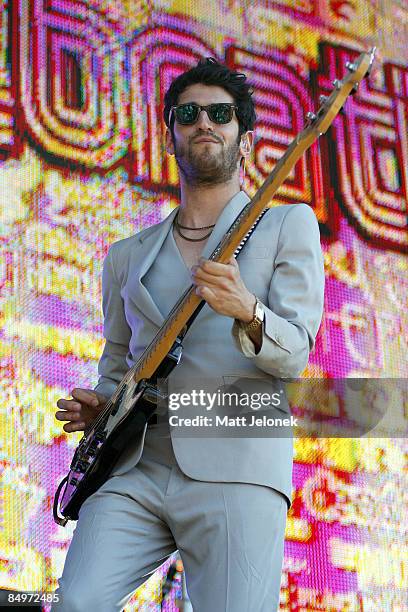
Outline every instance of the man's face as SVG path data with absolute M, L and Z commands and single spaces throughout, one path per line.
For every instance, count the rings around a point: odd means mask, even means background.
M 197 122 L 192 125 L 181 125 L 174 121 L 174 141 L 168 132 L 167 139 L 167 148 L 170 153 L 174 153 L 180 171 L 188 183 L 192 185 L 211 185 L 223 183 L 230 180 L 239 167 L 239 162 L 242 156 L 240 151 L 239 126 L 235 111 L 231 121 L 226 124 L 217 124 L 211 121 L 205 111 L 201 111 Z M 235 103 L 233 97 L 221 87 L 212 85 L 194 84 L 185 89 L 179 96 L 178 104 L 193 102 L 203 106 L 219 102 Z

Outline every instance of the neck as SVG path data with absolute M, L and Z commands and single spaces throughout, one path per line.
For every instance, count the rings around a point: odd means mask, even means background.
M 182 178 L 180 179 L 181 201 L 179 209 L 179 219 L 182 224 L 194 227 L 200 227 L 215 224 L 222 211 L 231 199 L 240 191 L 239 175 L 233 177 L 230 181 L 212 186 L 204 186 L 194 187 L 186 183 Z

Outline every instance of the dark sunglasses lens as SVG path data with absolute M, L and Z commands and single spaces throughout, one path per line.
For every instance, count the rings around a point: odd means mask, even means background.
M 232 117 L 233 109 L 230 105 L 223 103 L 218 103 L 210 105 L 209 109 L 209 113 L 210 119 L 214 122 L 218 124 L 225 124 L 231 121 Z
M 193 124 L 197 119 L 200 109 L 196 104 L 189 103 L 185 104 L 179 106 L 175 108 L 175 112 L 176 118 L 179 123 L 184 125 Z

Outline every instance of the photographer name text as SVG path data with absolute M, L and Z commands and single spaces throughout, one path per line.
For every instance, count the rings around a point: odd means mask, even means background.
M 171 427 L 255 427 L 298 427 L 297 419 L 291 415 L 287 418 L 275 418 L 264 416 L 248 415 L 243 415 L 231 417 L 227 416 L 218 416 L 212 417 L 199 415 L 192 418 L 179 417 L 178 415 L 171 415 L 169 418 L 169 423 Z

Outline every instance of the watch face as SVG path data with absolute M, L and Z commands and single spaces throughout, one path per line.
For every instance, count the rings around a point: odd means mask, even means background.
M 261 322 L 263 321 L 264 317 L 264 309 L 262 304 L 258 301 L 257 301 L 256 305 L 255 314 L 256 318 Z

